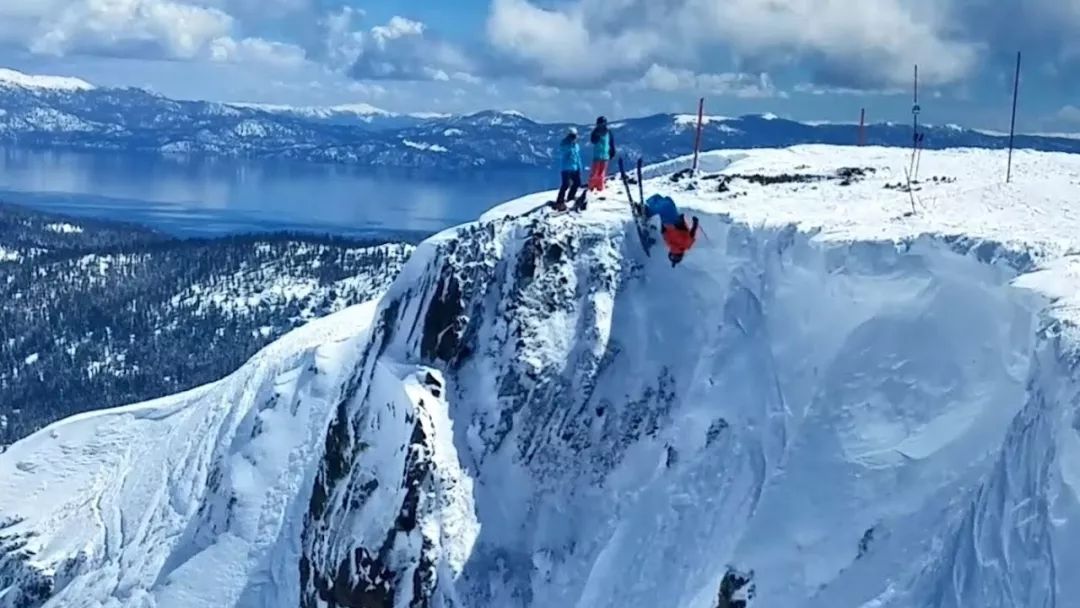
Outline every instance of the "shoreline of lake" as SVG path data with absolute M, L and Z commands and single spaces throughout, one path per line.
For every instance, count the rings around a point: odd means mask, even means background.
M 213 236 L 242 233 L 292 231 L 363 238 L 394 233 L 413 236 L 428 235 L 475 219 L 491 207 L 524 194 L 555 187 L 546 171 L 493 170 L 489 173 L 459 172 L 449 175 L 412 171 L 273 161 L 178 161 L 137 155 L 0 147 L 0 200 L 75 217 L 92 217 L 140 224 L 178 237 Z

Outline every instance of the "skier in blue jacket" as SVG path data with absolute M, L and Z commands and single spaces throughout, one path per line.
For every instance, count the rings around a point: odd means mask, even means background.
M 578 136 L 577 129 L 571 126 L 566 135 L 560 143 L 559 148 L 561 175 L 561 186 L 555 204 L 555 210 L 566 210 L 566 200 L 576 200 L 577 191 L 581 185 L 581 171 L 583 166 L 580 148 L 577 140 Z

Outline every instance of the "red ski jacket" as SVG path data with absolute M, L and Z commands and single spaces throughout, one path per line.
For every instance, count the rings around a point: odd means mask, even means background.
M 678 254 L 685 254 L 694 244 L 696 239 L 693 231 L 680 229 L 674 226 L 663 226 L 662 232 L 665 243 L 671 253 Z

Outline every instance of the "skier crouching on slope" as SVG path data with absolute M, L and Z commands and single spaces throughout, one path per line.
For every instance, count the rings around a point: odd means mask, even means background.
M 615 144 L 613 135 L 608 128 L 606 118 L 602 116 L 597 118 L 596 125 L 590 134 L 590 141 L 593 146 L 593 160 L 588 185 L 589 189 L 602 192 L 605 186 L 608 162 L 615 157 Z
M 559 147 L 561 175 L 561 184 L 554 207 L 558 212 L 566 209 L 566 200 L 576 200 L 577 191 L 581 185 L 581 170 L 583 165 L 581 157 L 580 147 L 577 141 L 578 133 L 576 127 L 570 127 L 566 135 L 560 143 Z
M 692 226 L 688 225 L 685 216 L 680 213 L 672 198 L 660 195 L 653 195 L 646 199 L 644 213 L 647 221 L 654 216 L 659 216 L 662 236 L 669 251 L 668 257 L 674 267 L 682 261 L 686 252 L 694 245 L 700 222 L 696 216 L 692 218 Z

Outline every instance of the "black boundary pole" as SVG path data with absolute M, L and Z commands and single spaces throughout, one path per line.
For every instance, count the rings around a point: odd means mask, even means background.
M 698 165 L 698 160 L 702 136 L 703 118 L 703 110 L 705 98 L 701 97 L 699 100 L 698 116 L 697 121 L 694 148 L 694 154 L 692 172 L 696 174 Z
M 1008 161 L 1007 168 L 1006 183 L 1011 182 L 1011 170 L 1014 145 L 1017 106 L 1019 81 L 1021 64 L 1021 52 L 1018 50 L 1017 55 L 1016 69 L 1014 81 L 1014 91 L 1012 109 L 1009 144 Z
M 912 152 L 909 170 L 909 179 L 912 179 L 914 171 L 919 135 L 918 127 L 919 125 L 919 114 L 921 110 L 918 103 L 918 64 L 914 66 L 913 106 L 912 110 L 913 118 L 913 135 Z

